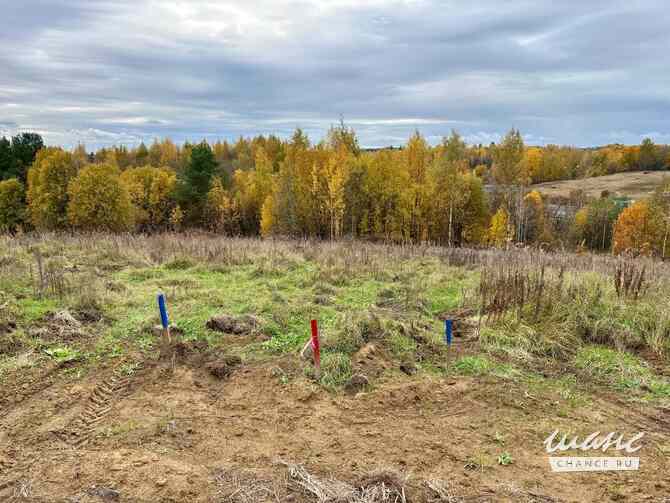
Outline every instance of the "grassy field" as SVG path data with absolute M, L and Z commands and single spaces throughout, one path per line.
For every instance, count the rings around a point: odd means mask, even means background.
M 169 234 L 153 236 L 56 235 L 0 237 L 0 436 L 0 499 L 25 498 L 37 501 L 101 501 L 108 490 L 122 501 L 330 501 L 325 495 L 344 490 L 344 501 L 398 501 L 404 490 L 408 501 L 584 501 L 596 495 L 603 500 L 640 501 L 670 495 L 670 486 L 663 476 L 670 460 L 670 360 L 670 266 L 653 260 L 534 252 L 385 246 L 352 242 L 269 241 Z M 585 436 L 596 431 L 646 432 L 642 469 L 634 474 L 550 474 L 542 442 L 554 429 Z M 311 361 L 299 355 L 309 336 L 311 318 L 319 321 L 322 339 L 322 373 L 317 379 Z M 174 329 L 171 343 L 160 342 L 156 294 L 165 292 Z M 443 339 L 445 318 L 454 320 L 456 342 L 448 348 Z
M 669 171 L 652 171 L 648 172 L 628 172 L 583 179 L 548 182 L 533 185 L 531 188 L 549 196 L 569 197 L 571 191 L 581 190 L 591 197 L 600 197 L 601 193 L 606 190 L 615 196 L 631 198 L 635 200 L 650 197 L 658 186 L 670 175 Z

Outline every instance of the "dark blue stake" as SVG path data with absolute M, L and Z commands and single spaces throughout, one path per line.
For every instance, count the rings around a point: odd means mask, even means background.
M 445 340 L 448 346 L 451 346 L 452 342 L 453 326 L 453 320 L 449 319 L 448 319 L 446 320 L 445 321 Z
M 167 310 L 166 305 L 165 295 L 162 293 L 158 295 L 158 303 L 160 314 L 162 327 L 167 330 L 169 326 L 169 322 Z

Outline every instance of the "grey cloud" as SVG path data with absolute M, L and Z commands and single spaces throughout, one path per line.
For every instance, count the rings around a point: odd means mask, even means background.
M 400 144 L 416 127 L 434 142 L 455 126 L 472 143 L 489 143 L 513 126 L 521 129 L 529 143 L 557 142 L 579 145 L 637 141 L 646 133 L 663 142 L 669 137 L 670 69 L 663 63 L 670 47 L 670 15 L 661 0 L 577 2 L 479 0 L 475 2 L 374 0 L 363 5 L 353 0 L 331 2 L 250 0 L 244 3 L 197 0 L 181 3 L 150 1 L 23 0 L 6 6 L 0 22 L 0 67 L 0 130 L 16 130 L 29 127 L 44 131 L 48 142 L 70 145 L 82 140 L 92 147 L 118 142 L 135 143 L 164 135 L 177 139 L 228 138 L 259 133 L 289 134 L 299 125 L 317 140 L 341 115 L 357 129 L 363 145 Z

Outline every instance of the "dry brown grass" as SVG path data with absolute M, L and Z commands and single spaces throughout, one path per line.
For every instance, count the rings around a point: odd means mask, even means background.
M 371 473 L 357 484 L 351 484 L 332 478 L 321 478 L 309 472 L 304 466 L 287 463 L 281 463 L 287 465 L 290 481 L 295 487 L 313 498 L 319 503 L 407 503 L 406 490 L 407 476 L 391 469 L 379 470 Z
M 234 238 L 205 233 L 166 233 L 153 235 L 121 234 L 31 234 L 14 237 L 0 236 L 0 273 L 13 274 L 30 274 L 31 268 L 35 269 L 35 250 L 39 250 L 42 262 L 76 254 L 80 262 L 102 269 L 112 270 L 127 266 L 147 267 L 184 261 L 222 267 L 252 264 L 259 268 L 259 273 L 283 269 L 305 261 L 318 262 L 327 280 L 356 273 L 367 273 L 374 277 L 385 277 L 390 266 L 418 259 L 437 259 L 446 265 L 477 269 L 495 266 L 503 262 L 510 267 L 535 268 L 547 267 L 557 270 L 580 272 L 596 272 L 610 276 L 620 264 L 620 259 L 609 255 L 581 254 L 525 249 L 500 250 L 496 249 L 449 248 L 427 245 L 389 245 L 347 240 L 331 241 Z M 670 278 L 670 264 L 652 258 L 641 257 L 633 259 L 638 269 L 644 268 L 647 278 L 666 281 Z M 411 274 L 411 263 L 405 271 Z
M 547 182 L 531 186 L 532 190 L 537 190 L 543 194 L 550 196 L 569 197 L 571 191 L 582 190 L 590 197 L 599 197 L 602 191 L 607 190 L 613 195 L 618 195 L 638 199 L 650 196 L 655 189 L 669 173 L 665 171 L 651 171 L 649 172 L 628 172 L 584 179 Z

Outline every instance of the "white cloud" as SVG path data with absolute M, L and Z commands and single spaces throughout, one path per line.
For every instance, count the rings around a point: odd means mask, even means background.
M 475 143 L 487 143 L 515 125 L 532 141 L 589 144 L 605 141 L 612 130 L 625 129 L 620 141 L 658 130 L 657 138 L 667 138 L 670 107 L 670 70 L 664 62 L 670 46 L 667 28 L 670 14 L 661 0 L 647 0 L 633 4 L 609 0 L 550 2 L 477 0 L 472 2 L 319 0 L 191 0 L 187 1 L 131 0 L 25 0 L 5 5 L 1 22 L 0 123 L 16 123 L 18 128 L 32 127 L 49 132 L 50 142 L 70 142 L 82 136 L 92 146 L 110 141 L 132 142 L 167 135 L 175 138 L 234 137 L 262 132 L 288 135 L 294 126 L 303 126 L 312 135 L 321 136 L 341 115 L 359 131 L 363 145 L 383 145 L 404 141 L 417 126 L 430 138 L 440 138 L 454 126 Z

